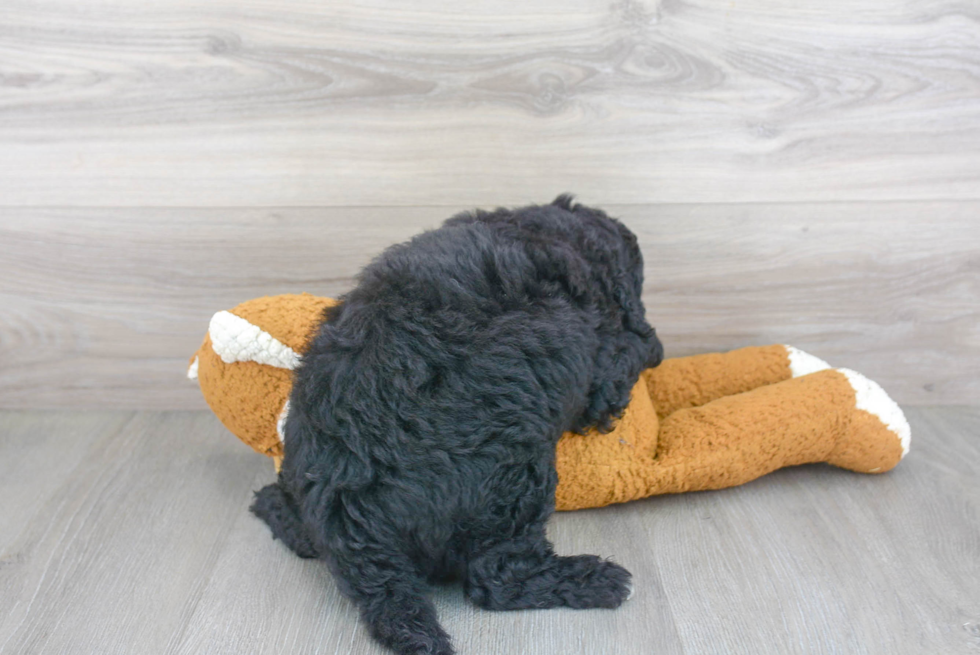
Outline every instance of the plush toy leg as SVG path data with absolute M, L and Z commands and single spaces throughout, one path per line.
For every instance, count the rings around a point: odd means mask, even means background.
M 909 428 L 900 409 L 876 383 L 850 370 L 830 369 L 712 401 L 701 407 L 679 410 L 665 419 L 661 427 L 655 460 L 644 464 L 638 461 L 634 472 L 644 480 L 643 495 L 723 488 L 745 483 L 782 467 L 807 463 L 824 462 L 863 473 L 884 472 L 894 467 L 908 450 Z
M 716 399 L 737 394 L 802 375 L 829 368 L 827 363 L 793 347 L 780 344 L 762 347 L 748 347 L 724 353 L 715 353 L 667 359 L 659 367 L 643 372 L 657 415 L 664 418 L 680 409 L 702 406 Z

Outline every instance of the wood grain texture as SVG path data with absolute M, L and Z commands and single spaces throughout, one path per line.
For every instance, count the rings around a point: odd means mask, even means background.
M 0 546 L 0 652 L 22 654 L 52 652 L 101 653 L 165 652 L 172 640 L 178 640 L 239 513 L 228 511 L 230 504 L 246 502 L 255 473 L 268 462 L 257 461 L 246 448 L 234 448 L 206 413 L 125 415 L 124 426 L 112 425 L 88 445 L 76 443 L 76 423 L 119 422 L 112 414 L 26 414 L 3 415 L 3 429 L 15 424 L 20 435 L 32 424 L 39 438 L 0 439 L 0 461 L 19 461 L 19 477 L 3 480 L 4 490 L 37 497 L 29 520 L 18 520 Z M 63 459 L 62 449 L 73 454 L 72 467 L 64 476 L 46 463 Z M 24 511 L 5 502 L 0 513 L 5 517 Z
M 158 209 L 0 209 L 0 407 L 203 408 L 198 387 L 184 378 L 188 358 L 198 348 L 212 313 L 256 296 L 304 291 L 336 297 L 350 287 L 355 273 L 385 247 L 441 222 L 454 208 L 406 208 Z M 785 341 L 877 380 L 902 403 L 971 403 L 980 397 L 980 221 L 980 202 L 607 206 L 637 233 L 646 258 L 645 303 L 670 357 Z
M 13 545 L 17 537 L 40 516 L 50 513 L 52 506 L 51 498 L 74 473 L 88 451 L 102 449 L 124 429 L 134 416 L 130 413 L 118 412 L 89 412 L 69 415 L 58 413 L 12 413 L 4 415 L 0 435 L 2 458 L 0 462 L 0 488 L 2 492 L 4 509 L 0 514 L 0 552 L 6 553 L 5 559 L 0 559 L 0 567 L 15 565 L 23 557 Z M 42 478 L 37 478 L 38 470 L 46 472 Z
M 548 0 L 533 3 L 353 2 L 221 0 L 204 5 L 186 0 L 130 1 L 5 0 L 0 9 L 0 204 L 24 206 L 283 206 L 520 204 L 572 188 L 599 203 L 980 199 L 980 9 L 974 0 L 868 0 L 795 3 L 749 0 L 719 4 L 708 0 Z
M 924 406 L 907 410 L 913 433 L 912 452 L 892 473 L 869 477 L 818 464 L 783 470 L 738 488 L 648 499 L 619 506 L 555 515 L 548 529 L 559 553 L 591 552 L 615 559 L 634 572 L 637 594 L 618 611 L 483 612 L 466 603 L 457 584 L 435 590 L 437 608 L 461 655 L 622 653 L 628 655 L 836 653 L 886 655 L 970 655 L 980 645 L 980 409 Z M 0 655 L 76 652 L 219 655 L 279 652 L 383 655 L 357 621 L 355 608 L 338 593 L 323 565 L 293 557 L 247 510 L 252 490 L 274 479 L 269 463 L 240 444 L 206 412 L 5 412 L 0 412 L 0 491 L 18 501 L 0 504 Z

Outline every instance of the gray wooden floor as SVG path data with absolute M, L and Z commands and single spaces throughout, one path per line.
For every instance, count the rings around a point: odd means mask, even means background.
M 617 611 L 488 613 L 466 605 L 458 585 L 435 590 L 438 608 L 462 655 L 504 653 L 562 654 L 785 653 L 976 653 L 980 648 L 980 409 L 963 407 L 909 408 L 914 437 L 912 454 L 894 471 L 882 476 L 863 476 L 819 465 L 784 470 L 736 489 L 658 498 L 603 509 L 555 515 L 549 529 L 560 553 L 591 552 L 616 559 L 634 572 L 638 593 Z M 38 653 L 183 653 L 380 653 L 368 639 L 351 604 L 338 594 L 322 564 L 298 559 L 270 537 L 264 526 L 247 512 L 252 490 L 274 478 L 269 462 L 244 448 L 208 412 L 4 411 L 0 421 L 0 654 L 15 655 Z

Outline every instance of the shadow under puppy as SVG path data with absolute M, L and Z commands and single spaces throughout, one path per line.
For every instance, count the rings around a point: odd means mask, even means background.
M 618 221 L 562 195 L 550 205 L 463 213 L 403 244 L 391 246 L 361 272 L 356 287 L 325 313 L 323 322 L 296 372 L 285 429 L 285 454 L 278 481 L 259 491 L 252 509 L 297 555 L 326 559 L 341 590 L 356 603 L 373 637 L 400 653 L 450 654 L 454 650 L 425 591 L 430 580 L 462 579 L 467 599 L 486 609 L 619 607 L 631 590 L 628 570 L 592 555 L 557 556 L 545 535 L 545 525 L 554 508 L 556 443 L 564 431 L 607 427 L 624 409 L 641 370 L 659 364 L 664 353 L 642 305 L 643 260 L 634 235 Z

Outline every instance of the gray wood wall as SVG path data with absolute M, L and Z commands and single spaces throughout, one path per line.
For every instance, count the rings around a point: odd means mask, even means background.
M 671 356 L 785 341 L 877 379 L 902 403 L 976 403 L 980 393 L 980 4 L 972 0 L 679 1 L 550 0 L 520 3 L 392 2 L 218 1 L 5 0 L 0 6 L 0 407 L 196 408 L 205 406 L 183 371 L 213 312 L 257 295 L 301 291 L 339 295 L 370 256 L 466 207 L 545 202 L 565 190 L 620 217 L 638 233 L 647 259 L 647 309 Z

